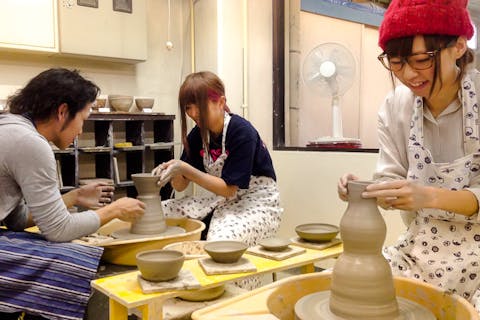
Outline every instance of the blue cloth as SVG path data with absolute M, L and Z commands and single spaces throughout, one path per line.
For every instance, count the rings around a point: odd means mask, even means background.
M 100 259 L 103 252 L 103 248 L 70 243 L 59 243 L 46 241 L 41 235 L 27 232 L 14 232 L 6 230 L 0 230 L 0 312 L 15 312 L 22 311 L 55 320 L 76 319 L 81 320 L 83 318 L 91 290 L 90 283 L 95 277 Z

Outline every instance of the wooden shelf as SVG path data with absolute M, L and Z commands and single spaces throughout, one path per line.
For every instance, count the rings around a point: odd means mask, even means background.
M 149 148 L 152 150 L 166 150 L 171 148 L 174 147 L 174 143 L 172 142 L 160 142 L 156 143 L 148 144 L 145 146 Z
M 175 119 L 175 115 L 166 115 L 163 113 L 154 113 L 132 112 L 119 112 L 114 111 L 110 112 L 92 112 L 87 120 L 93 120 L 116 121 L 126 121 L 133 120 L 148 121 L 150 120 L 159 121 L 159 120 L 172 121 Z
M 78 150 L 85 153 L 108 153 L 112 151 L 112 147 L 79 147 Z
M 134 185 L 133 181 L 129 181 L 131 180 L 127 181 L 121 181 L 117 183 L 116 184 L 117 187 L 129 187 L 134 186 Z
M 74 155 L 75 151 L 75 149 L 73 148 L 68 148 L 63 150 L 57 149 L 53 149 L 54 153 L 57 154 L 63 154 Z
M 116 147 L 113 149 L 120 151 L 128 152 L 137 151 L 142 151 L 146 149 L 146 146 L 144 145 L 139 145 L 139 146 L 121 147 Z
M 173 129 L 173 122 L 176 116 L 155 113 L 95 112 L 85 121 L 82 134 L 78 137 L 73 146 L 67 150 L 55 150 L 55 154 L 61 173 L 63 185 L 67 186 L 78 187 L 80 179 L 90 178 L 100 178 L 115 180 L 115 186 L 128 196 L 136 197 L 137 193 L 130 175 L 136 173 L 149 172 L 158 165 L 173 158 L 174 154 Z M 165 186 L 161 192 L 162 198 L 166 199 L 170 197 L 172 190 L 170 186 Z M 113 147 L 117 142 L 132 142 L 132 147 Z

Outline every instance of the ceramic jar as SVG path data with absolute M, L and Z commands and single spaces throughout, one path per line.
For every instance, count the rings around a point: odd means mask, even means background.
M 152 234 L 158 234 L 166 231 L 167 227 L 161 204 L 161 198 L 159 193 L 160 188 L 157 184 L 160 176 L 153 176 L 149 173 L 138 173 L 136 174 L 132 174 L 132 179 L 138 194 L 137 199 L 145 203 L 146 207 L 144 215 L 132 223 L 130 231 L 133 234 L 143 234 L 147 235 Z
M 348 206 L 340 222 L 340 230 L 344 251 L 335 264 L 332 275 L 331 293 L 329 305 L 331 310 L 335 315 L 349 319 L 394 319 L 400 315 L 397 303 L 391 269 L 388 263 L 381 253 L 386 234 L 386 227 L 385 222 L 377 206 L 376 199 L 365 199 L 360 196 L 370 182 L 366 181 L 349 181 L 348 186 Z

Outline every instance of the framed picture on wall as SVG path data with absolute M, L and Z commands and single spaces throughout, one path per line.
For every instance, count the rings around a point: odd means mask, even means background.
M 80 6 L 90 7 L 94 8 L 98 8 L 98 0 L 77 0 L 77 5 Z
M 128 13 L 132 13 L 132 0 L 113 0 L 113 10 L 116 11 Z

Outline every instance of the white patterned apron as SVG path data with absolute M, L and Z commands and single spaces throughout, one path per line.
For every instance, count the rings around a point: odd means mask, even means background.
M 213 211 L 213 214 L 206 240 L 237 240 L 245 242 L 248 246 L 253 246 L 261 239 L 274 236 L 279 228 L 282 210 L 279 206 L 279 194 L 276 182 L 273 178 L 251 176 L 248 189 L 239 189 L 234 197 L 227 198 L 210 193 L 204 196 L 189 196 L 179 199 L 166 200 L 162 202 L 164 214 L 168 217 L 176 217 L 180 216 L 202 220 Z M 225 111 L 224 124 L 222 135 L 222 154 L 214 161 L 204 145 L 203 163 L 207 173 L 220 178 L 227 155 L 225 148 L 226 133 L 231 116 Z
M 411 223 L 406 233 L 401 237 L 396 245 L 385 249 L 384 253 L 391 264 L 393 274 L 413 278 L 433 284 L 471 300 L 480 283 L 480 225 L 477 221 L 478 213 L 469 217 L 438 209 L 425 208 L 417 211 L 415 218 Z M 453 190 L 461 190 L 469 186 L 471 179 L 479 174 L 480 165 L 479 120 L 478 107 L 474 84 L 468 75 L 462 79 L 462 101 L 464 137 L 464 148 L 466 156 L 455 160 L 450 163 L 435 163 L 429 150 L 424 147 L 423 124 L 423 100 L 420 96 L 415 99 L 409 139 L 409 167 L 407 179 L 412 180 L 424 185 Z

